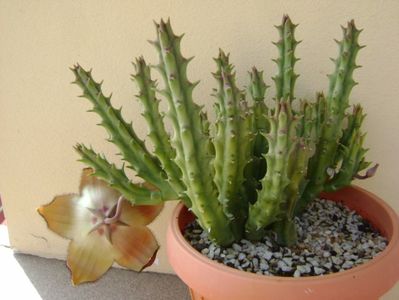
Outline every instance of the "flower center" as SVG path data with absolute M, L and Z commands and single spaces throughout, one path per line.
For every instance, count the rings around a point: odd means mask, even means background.
M 114 216 L 108 216 L 104 219 L 103 223 L 106 224 L 112 224 L 118 221 L 121 213 L 121 209 L 123 198 L 124 197 L 120 196 L 117 202 L 115 212 L 113 215 Z

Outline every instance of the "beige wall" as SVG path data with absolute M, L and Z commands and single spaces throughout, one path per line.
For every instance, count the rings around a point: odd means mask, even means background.
M 277 39 L 277 33 L 272 25 L 280 23 L 282 13 L 289 13 L 294 22 L 300 23 L 296 36 L 304 42 L 298 47 L 299 62 L 297 69 L 301 75 L 297 85 L 297 96 L 312 97 L 315 91 L 326 89 L 327 83 L 326 75 L 334 68 L 328 58 L 337 54 L 337 48 L 332 39 L 341 37 L 340 25 L 353 18 L 364 31 L 360 43 L 368 45 L 360 54 L 359 63 L 364 66 L 354 75 L 361 84 L 354 89 L 352 102 L 361 102 L 369 114 L 364 127 L 368 133 L 367 146 L 372 147 L 367 157 L 382 164 L 377 177 L 358 183 L 381 196 L 398 211 L 397 185 L 399 142 L 398 136 L 399 124 L 399 48 L 399 1 L 183 1 L 12 1 L 0 0 L 0 7 L 0 143 L 1 147 L 0 166 L 0 190 L 4 200 L 12 245 L 20 251 L 51 257 L 64 257 L 67 242 L 48 231 L 43 221 L 35 212 L 36 207 L 51 200 L 55 194 L 76 191 L 82 165 L 71 147 L 77 142 L 90 144 L 112 158 L 116 148 L 104 141 L 106 135 L 103 129 L 95 125 L 100 120 L 94 115 L 85 111 L 90 108 L 88 102 L 77 97 L 80 91 L 70 83 L 74 77 L 68 68 L 77 61 L 86 68 L 93 67 L 96 80 L 104 79 L 105 93 L 113 92 L 113 104 L 124 107 L 123 114 L 133 120 L 138 133 L 144 137 L 146 129 L 140 114 L 140 107 L 133 97 L 136 90 L 129 78 L 133 58 L 143 53 L 149 61 L 156 62 L 156 53 L 145 40 L 154 38 L 153 19 L 170 16 L 176 31 L 187 33 L 182 45 L 185 54 L 197 56 L 189 68 L 190 78 L 203 80 L 196 91 L 196 99 L 210 108 L 213 100 L 208 95 L 215 83 L 209 73 L 214 70 L 213 58 L 220 47 L 232 53 L 231 59 L 236 65 L 239 84 L 247 84 L 247 70 L 254 64 L 264 69 L 268 83 L 276 68 L 270 59 L 276 56 L 276 49 L 270 42 Z M 170 206 L 153 226 L 163 247 L 165 226 L 170 210 Z M 160 265 L 152 268 L 158 271 L 169 271 L 162 247 Z M 399 297 L 399 286 L 385 299 Z

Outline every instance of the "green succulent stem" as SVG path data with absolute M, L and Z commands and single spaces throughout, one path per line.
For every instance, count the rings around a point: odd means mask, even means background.
M 296 225 L 293 219 L 283 219 L 285 220 L 275 222 L 272 227 L 273 230 L 276 234 L 276 240 L 278 244 L 283 246 L 290 247 L 294 246 L 297 242 L 298 241 Z
M 151 73 L 150 68 L 145 62 L 144 58 L 141 57 L 136 60 L 135 66 L 136 72 L 132 77 L 139 89 L 139 94 L 136 96 L 143 105 L 144 109 L 143 115 L 147 122 L 149 129 L 149 133 L 148 135 L 154 146 L 154 153 L 158 158 L 167 177 L 167 180 L 180 199 L 184 202 L 187 207 L 191 207 L 191 202 L 185 193 L 186 188 L 181 179 L 182 175 L 181 170 L 173 160 L 176 156 L 175 149 L 171 146 L 169 136 L 165 128 L 163 121 L 163 117 L 159 110 L 159 101 L 156 97 L 156 84 L 151 78 Z
M 122 168 L 118 168 L 113 164 L 107 161 L 105 157 L 97 153 L 92 149 L 87 147 L 82 144 L 76 144 L 75 149 L 81 157 L 80 161 L 93 168 L 94 170 L 93 175 L 106 181 L 110 186 L 118 191 L 129 201 L 133 204 L 142 205 L 155 205 L 160 203 L 163 201 L 161 193 L 158 191 L 152 191 L 139 184 L 135 184 L 130 181 Z
M 294 68 L 295 64 L 299 59 L 295 57 L 295 51 L 296 47 L 300 42 L 296 40 L 294 35 L 297 25 L 293 24 L 288 16 L 284 15 L 281 25 L 275 27 L 279 30 L 278 31 L 280 36 L 279 42 L 273 43 L 277 46 L 279 53 L 279 58 L 274 60 L 278 67 L 278 73 L 273 79 L 275 83 L 276 89 L 276 100 L 285 99 L 289 99 L 291 102 L 294 98 L 294 88 L 296 80 L 299 75 L 294 72 Z
M 297 120 L 292 113 L 290 104 L 286 101 L 277 101 L 275 112 L 269 118 L 270 126 L 270 130 L 266 137 L 269 145 L 269 149 L 265 157 L 267 164 L 267 171 L 265 177 L 261 180 L 262 188 L 258 193 L 257 201 L 249 207 L 249 213 L 248 220 L 246 224 L 246 236 L 252 239 L 256 238 L 263 229 L 274 222 L 282 220 L 284 216 L 284 207 L 286 203 L 285 191 L 290 182 L 289 179 L 289 161 L 296 144 L 296 128 Z
M 268 150 L 267 140 L 264 135 L 268 132 L 269 128 L 267 119 L 268 109 L 265 103 L 265 95 L 268 87 L 263 80 L 263 72 L 258 71 L 254 66 L 249 74 L 250 76 L 250 84 L 248 88 L 248 91 L 251 96 L 253 102 L 252 105 L 252 130 L 253 138 L 250 146 L 251 150 L 251 157 L 244 171 L 245 177 L 245 195 L 249 203 L 253 204 L 257 198 L 257 191 L 261 189 L 261 185 L 260 180 L 266 175 L 266 161 L 264 157 Z
M 187 192 L 192 204 L 191 209 L 198 218 L 199 223 L 208 232 L 210 237 L 221 245 L 231 244 L 234 240 L 234 236 L 231 230 L 227 216 L 223 212 L 223 208 L 217 200 L 217 191 L 212 180 L 214 173 L 211 162 L 212 156 L 209 150 L 210 139 L 204 130 L 205 126 L 201 114 L 201 108 L 193 102 L 192 93 L 196 84 L 190 82 L 187 77 L 186 70 L 190 60 L 183 57 L 180 51 L 180 44 L 182 36 L 176 36 L 173 32 L 169 22 L 162 21 L 156 25 L 158 39 L 155 43 L 160 53 L 161 62 L 158 67 L 165 78 L 165 92 L 170 98 L 172 121 L 175 133 L 172 141 L 176 146 L 176 154 L 175 161 L 182 171 L 182 179 L 187 188 Z
M 295 209 L 297 203 L 301 197 L 307 182 L 306 178 L 308 161 L 311 155 L 311 149 L 308 144 L 305 143 L 302 137 L 299 142 L 295 145 L 295 149 L 289 164 L 289 183 L 285 191 L 286 200 L 285 201 L 284 215 L 281 221 L 276 222 L 273 228 L 277 235 L 278 243 L 285 246 L 293 246 L 297 241 L 296 227 L 294 223 Z
M 335 163 L 332 178 L 329 179 L 325 186 L 324 190 L 328 192 L 332 192 L 340 189 L 350 184 L 354 177 L 362 170 L 368 167 L 371 163 L 365 161 L 364 157 L 367 151 L 368 150 L 363 148 L 365 135 L 361 133 L 361 126 L 365 116 L 362 111 L 362 108 L 359 104 L 353 107 L 352 114 L 348 116 L 348 122 L 347 126 L 344 130 L 339 145 L 338 151 L 335 159 Z
M 297 206 L 296 211 L 297 214 L 301 213 L 313 199 L 317 197 L 324 188 L 328 179 L 328 169 L 333 168 L 335 156 L 338 148 L 338 143 L 342 135 L 342 130 L 345 117 L 345 111 L 348 106 L 349 94 L 356 83 L 353 79 L 353 71 L 359 67 L 356 63 L 357 52 L 363 47 L 358 44 L 358 38 L 361 31 L 356 28 L 353 19 L 347 27 L 343 27 L 343 37 L 342 41 L 337 41 L 339 48 L 339 54 L 337 59 L 333 60 L 335 63 L 335 72 L 328 76 L 330 81 L 328 93 L 326 100 L 326 111 L 322 128 L 321 136 L 316 148 L 316 152 L 310 161 L 309 170 L 309 182 L 300 201 Z
M 72 69 L 76 78 L 75 82 L 83 91 L 82 97 L 86 98 L 94 105 L 91 111 L 96 113 L 101 117 L 102 121 L 100 125 L 107 129 L 110 135 L 109 141 L 115 144 L 121 152 L 123 159 L 129 164 L 132 169 L 136 171 L 138 176 L 160 189 L 164 199 L 177 199 L 177 195 L 168 183 L 164 179 L 164 173 L 160 166 L 158 159 L 148 152 L 142 140 L 138 138 L 131 125 L 124 121 L 121 114 L 121 109 L 116 109 L 111 106 L 110 98 L 103 95 L 101 88 L 101 84 L 95 82 L 91 75 L 91 72 L 85 71 L 81 66 L 77 65 Z
M 240 240 L 244 233 L 244 225 L 247 217 L 248 203 L 243 198 L 242 187 L 244 183 L 244 169 L 250 157 L 251 127 L 251 119 L 246 101 L 242 98 L 243 94 L 237 87 L 233 67 L 229 62 L 229 57 L 221 49 L 218 58 L 215 59 L 218 69 L 214 76 L 220 85 L 216 95 L 218 102 L 216 103 L 217 117 L 216 125 L 217 131 L 214 140 L 215 158 L 214 162 L 215 170 L 215 174 L 214 181 L 219 192 L 218 196 L 218 200 L 222 205 L 224 213 L 229 220 L 236 240 Z

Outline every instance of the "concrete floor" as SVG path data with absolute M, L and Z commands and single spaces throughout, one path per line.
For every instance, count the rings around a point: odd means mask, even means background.
M 5 300 L 17 300 L 24 299 L 35 300 L 39 299 L 48 300 L 100 300 L 104 299 L 111 300 L 124 300 L 128 299 L 141 300 L 190 300 L 186 286 L 182 281 L 173 275 L 150 273 L 138 273 L 114 268 L 108 271 L 105 276 L 95 283 L 88 284 L 84 284 L 78 287 L 73 287 L 70 282 L 70 276 L 69 271 L 63 261 L 51 259 L 46 259 L 34 256 L 14 253 L 4 242 L 5 231 L 0 229 L 0 264 L 0 299 Z
M 190 300 L 188 290 L 182 281 L 174 275 L 151 273 L 139 273 L 114 268 L 108 271 L 99 281 L 89 284 L 84 284 L 78 287 L 73 287 L 70 282 L 70 274 L 63 260 L 46 259 L 35 256 L 15 253 L 8 245 L 7 229 L 4 225 L 0 225 L 0 300 L 111 300 Z M 379 300 L 398 300 L 399 283 L 392 289 Z

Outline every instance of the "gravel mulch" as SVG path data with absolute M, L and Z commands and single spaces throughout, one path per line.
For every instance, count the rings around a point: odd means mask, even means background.
M 278 246 L 272 234 L 265 237 L 262 241 L 254 243 L 244 239 L 228 248 L 219 247 L 208 239 L 207 233 L 202 230 L 196 222 L 188 225 L 184 235 L 194 248 L 209 258 L 234 268 L 254 273 L 268 275 L 301 277 L 323 275 L 343 271 L 365 263 L 377 255 L 386 248 L 388 241 L 382 236 L 368 223 L 361 216 L 342 205 L 333 201 L 318 199 L 311 204 L 306 213 L 295 219 L 298 232 L 298 242 L 296 246 L 291 248 Z

